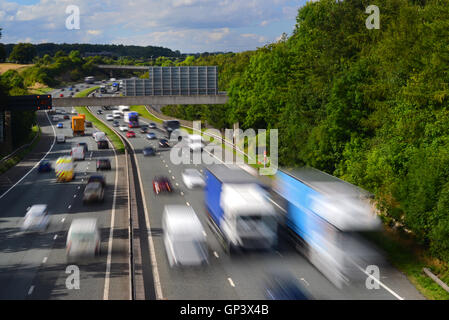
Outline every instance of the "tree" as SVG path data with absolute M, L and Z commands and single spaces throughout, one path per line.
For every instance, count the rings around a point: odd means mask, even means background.
M 28 43 L 20 43 L 16 45 L 15 45 L 10 55 L 9 60 L 19 63 L 30 63 L 36 55 L 36 50 L 34 46 L 32 44 Z
M 4 62 L 6 58 L 6 52 L 5 47 L 1 42 L 0 45 L 0 62 Z

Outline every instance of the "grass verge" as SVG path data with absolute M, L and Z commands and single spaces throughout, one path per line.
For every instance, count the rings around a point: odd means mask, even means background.
M 37 137 L 31 145 L 25 148 L 14 155 L 14 156 L 3 162 L 0 162 L 0 174 L 2 174 L 14 166 L 22 160 L 34 147 L 39 141 L 40 139 L 40 127 L 36 125 L 33 127 L 29 137 L 27 143 L 30 143 L 34 138 L 37 134 Z
M 84 106 L 78 106 L 80 107 L 75 107 L 76 111 L 81 114 L 86 114 L 86 121 L 91 121 L 94 126 L 105 133 L 108 137 L 111 142 L 118 153 L 121 154 L 125 152 L 125 148 L 124 145 L 116 133 L 111 129 L 100 121 Z M 98 87 L 93 87 L 82 91 L 77 94 L 76 97 L 84 97 L 88 96 L 91 92 L 95 91 Z

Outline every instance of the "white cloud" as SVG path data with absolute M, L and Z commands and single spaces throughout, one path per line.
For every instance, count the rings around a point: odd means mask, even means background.
M 99 30 L 89 30 L 86 32 L 90 35 L 94 35 L 95 36 L 99 35 L 103 33 L 103 31 Z

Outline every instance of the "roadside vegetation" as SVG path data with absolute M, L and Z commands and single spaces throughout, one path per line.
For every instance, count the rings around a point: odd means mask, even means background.
M 82 106 L 78 107 L 75 107 L 76 111 L 81 114 L 86 114 L 86 121 L 91 121 L 93 125 L 101 131 L 102 131 L 106 134 L 116 150 L 119 154 L 124 153 L 125 149 L 124 145 L 116 133 L 107 126 L 100 121 L 89 111 L 87 107 Z M 75 95 L 75 97 L 85 97 L 94 91 L 99 88 L 98 85 L 97 87 L 93 87 L 82 91 Z

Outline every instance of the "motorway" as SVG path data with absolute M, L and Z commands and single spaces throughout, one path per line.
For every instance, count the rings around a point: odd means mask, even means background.
M 17 178 L 7 190 L 0 189 L 0 299 L 130 299 L 129 268 L 127 201 L 124 156 L 115 157 L 112 150 L 98 150 L 91 136 L 71 138 L 64 144 L 53 144 L 51 139 L 58 130 L 71 137 L 70 122 L 64 120 L 64 129 L 57 129 L 44 113 L 37 113 L 44 138 L 50 141 L 47 151 L 39 155 L 53 162 L 60 156 L 69 152 L 71 143 L 84 141 L 89 144 L 89 157 L 77 163 L 75 180 L 69 183 L 56 183 L 54 173 L 39 173 L 29 164 L 30 173 L 22 179 Z M 303 283 L 315 299 L 387 300 L 423 298 L 402 273 L 393 268 L 377 253 L 360 265 L 360 269 L 354 268 L 354 275 L 349 285 L 339 290 L 299 253 L 286 239 L 282 238 L 278 249 L 272 252 L 250 252 L 230 257 L 224 252 L 215 235 L 208 227 L 202 190 L 186 188 L 181 179 L 181 172 L 187 168 L 196 168 L 203 172 L 207 165 L 174 165 L 170 159 L 170 149 L 159 149 L 156 140 L 149 140 L 136 129 L 136 137 L 128 139 L 124 133 L 119 132 L 130 144 L 134 150 L 137 162 L 139 177 L 134 177 L 142 186 L 145 221 L 150 232 L 148 238 L 150 243 L 148 255 L 152 259 L 151 263 L 143 265 L 146 273 L 152 273 L 152 278 L 144 277 L 144 286 L 154 288 L 156 299 L 216 300 L 265 299 L 264 289 L 267 272 L 274 269 L 288 270 Z M 209 266 L 185 269 L 173 269 L 169 266 L 162 239 L 161 221 L 163 208 L 168 204 L 182 204 L 192 206 L 205 228 L 209 250 Z M 70 290 L 65 286 L 67 278 L 65 248 L 66 234 L 72 220 L 81 217 L 96 217 L 101 225 L 102 255 L 97 260 L 79 264 L 81 280 L 79 290 Z M 95 160 L 99 157 L 110 157 L 113 169 L 105 174 L 108 183 L 105 202 L 99 205 L 83 206 L 80 199 L 86 178 L 95 171 Z M 39 203 L 45 203 L 49 206 L 52 224 L 49 230 L 42 234 L 21 234 L 18 229 L 27 207 Z M 175 189 L 172 194 L 154 195 L 152 181 L 156 175 L 165 175 L 171 179 Z M 365 283 L 368 276 L 362 270 L 374 263 L 380 267 L 380 289 L 367 289 Z M 153 157 L 144 157 L 142 153 L 143 148 L 150 145 L 156 148 L 157 154 Z M 101 107 L 90 107 L 93 113 L 112 128 L 112 122 L 106 120 L 107 110 L 101 116 L 96 113 Z M 163 137 L 162 130 L 152 130 L 158 137 Z M 61 90 L 51 93 L 59 96 Z M 142 123 L 150 122 L 141 118 Z M 366 248 L 372 250 L 368 243 Z
M 185 187 L 181 178 L 182 171 L 187 168 L 196 168 L 202 172 L 208 165 L 174 165 L 170 160 L 170 149 L 159 149 L 156 140 L 149 140 L 135 128 L 136 137 L 127 139 L 125 133 L 119 133 L 131 143 L 136 155 L 144 196 L 146 213 L 152 232 L 150 237 L 154 245 L 155 268 L 158 276 L 156 280 L 156 292 L 159 292 L 158 299 L 187 299 L 191 300 L 210 299 L 230 300 L 247 299 L 265 299 L 264 290 L 267 271 L 275 269 L 288 270 L 304 283 L 309 292 L 317 299 L 372 299 L 376 300 L 391 299 L 424 299 L 402 274 L 388 264 L 377 252 L 359 268 L 355 267 L 350 285 L 341 290 L 337 288 L 292 247 L 290 242 L 282 240 L 278 250 L 273 252 L 256 252 L 230 257 L 224 252 L 215 235 L 208 227 L 202 189 L 190 190 Z M 161 220 L 163 208 L 168 204 L 179 204 L 190 205 L 196 212 L 206 230 L 211 262 L 207 267 L 180 270 L 170 269 L 161 235 Z M 152 181 L 156 175 L 165 175 L 171 179 L 176 190 L 171 194 L 154 195 Z M 367 289 L 365 283 L 368 276 L 362 271 L 374 261 L 380 268 L 380 289 Z M 143 148 L 150 145 L 157 149 L 157 155 L 153 157 L 144 157 L 142 153 Z M 100 107 L 91 107 L 92 112 L 112 127 L 112 121 L 106 121 L 106 114 L 113 112 L 104 111 L 102 115 L 96 114 Z M 152 130 L 159 138 L 163 136 L 162 130 Z M 370 244 L 365 244 L 368 251 L 373 249 Z M 141 118 L 142 124 L 150 121 Z M 120 123 L 125 124 L 121 118 Z M 146 286 L 153 283 L 145 283 Z
M 52 122 L 46 113 L 38 111 L 37 116 L 41 131 L 41 139 L 47 143 L 46 150 L 40 150 L 34 160 L 44 158 L 52 163 L 53 171 L 46 173 L 38 173 L 35 161 L 26 162 L 26 175 L 15 181 L 11 181 L 11 186 L 7 189 L 3 186 L 0 196 L 0 299 L 130 299 L 129 281 L 128 240 L 128 231 L 126 182 L 119 171 L 124 171 L 121 157 L 116 157 L 113 150 L 98 150 L 95 141 L 89 135 L 94 128 L 86 129 L 86 136 L 73 138 L 70 126 L 70 120 L 58 121 L 63 123 L 64 128 L 56 129 L 56 122 Z M 66 236 L 72 220 L 85 217 L 97 218 L 100 227 L 101 239 L 101 256 L 92 260 L 73 263 L 79 268 L 80 285 L 78 289 L 68 289 L 66 282 L 71 273 L 67 273 L 66 244 Z M 96 173 L 96 160 L 99 156 L 111 159 L 112 171 L 103 171 L 107 184 L 104 203 L 87 205 L 82 204 L 83 190 L 89 176 Z M 56 183 L 54 170 L 55 162 L 58 157 L 69 154 L 71 145 L 80 142 L 87 142 L 89 150 L 84 161 L 77 161 L 75 170 L 76 174 L 75 179 L 68 183 Z M 35 204 L 47 204 L 51 221 L 49 229 L 41 233 L 22 233 L 19 228 L 28 207 Z M 67 138 L 66 143 L 55 143 L 55 133 L 63 133 Z M 50 94 L 60 94 L 58 89 Z M 21 163 L 14 170 L 25 166 Z

